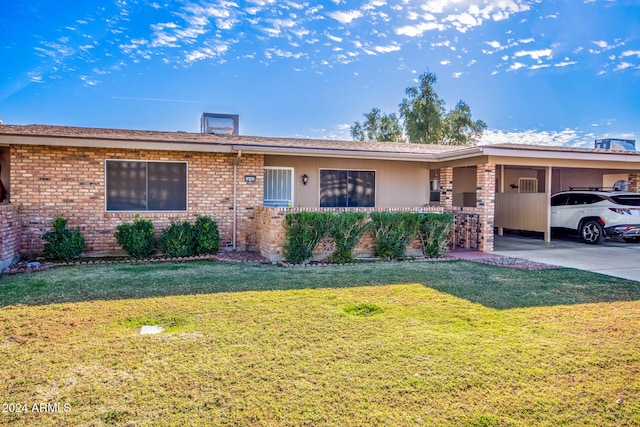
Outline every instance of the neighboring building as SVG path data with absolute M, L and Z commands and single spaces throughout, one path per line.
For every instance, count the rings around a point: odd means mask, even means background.
M 391 209 L 423 210 L 435 208 L 461 215 L 474 215 L 478 222 L 478 234 L 471 246 L 483 251 L 493 251 L 494 228 L 519 228 L 549 233 L 548 201 L 551 194 L 571 186 L 607 186 L 626 179 L 632 192 L 639 190 L 640 153 L 510 144 L 469 147 L 254 137 L 250 136 L 80 128 L 36 125 L 26 126 L 0 125 L 0 177 L 7 191 L 7 200 L 0 205 L 0 265 L 9 263 L 17 254 L 40 254 L 43 247 L 42 237 L 58 214 L 67 218 L 71 227 L 79 226 L 86 237 L 87 253 L 106 254 L 121 250 L 114 238 L 115 227 L 136 217 L 152 219 L 159 231 L 175 220 L 192 220 L 198 215 L 210 215 L 219 223 L 222 247 L 228 249 L 257 249 L 275 259 L 278 255 L 268 232 L 269 218 L 291 210 L 327 208 L 376 210 Z

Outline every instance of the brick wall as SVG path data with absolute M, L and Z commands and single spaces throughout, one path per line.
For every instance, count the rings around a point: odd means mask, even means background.
M 255 213 L 254 232 L 257 240 L 256 246 L 261 255 L 273 262 L 284 260 L 283 247 L 285 240 L 285 232 L 284 221 L 287 214 L 305 211 L 326 212 L 354 211 L 363 212 L 385 211 L 406 212 L 443 212 L 442 207 L 402 208 L 274 208 L 261 206 L 257 208 Z M 368 233 L 354 249 L 354 254 L 359 257 L 368 257 L 372 255 L 373 247 L 373 237 Z M 316 260 L 321 260 L 326 258 L 335 250 L 330 239 L 319 243 L 314 252 Z M 418 256 L 422 254 L 420 243 L 417 239 L 408 246 L 407 254 L 411 256 Z
M 628 186 L 628 190 L 632 192 L 640 193 L 640 173 L 636 172 L 631 172 L 633 173 L 629 173 L 628 181 L 629 185 Z
M 494 249 L 494 233 L 495 211 L 496 175 L 496 164 L 479 164 L 477 167 L 476 208 L 480 216 L 479 220 L 481 233 L 479 245 L 479 250 L 483 252 L 492 252 Z
M 11 149 L 11 204 L 19 206 L 22 222 L 22 235 L 20 251 L 25 254 L 41 253 L 43 246 L 42 235 L 49 230 L 56 215 L 60 215 L 67 219 L 70 227 L 79 226 L 85 237 L 87 253 L 99 255 L 117 252 L 121 250 L 114 237 L 115 227 L 123 222 L 132 222 L 135 216 L 152 220 L 158 233 L 173 221 L 194 220 L 199 215 L 209 215 L 218 223 L 221 239 L 221 249 L 232 245 L 233 215 L 233 165 L 237 154 L 179 152 L 152 150 L 139 150 L 13 145 Z M 105 212 L 105 159 L 188 161 L 188 207 L 185 213 L 163 212 Z M 254 207 L 262 205 L 263 155 L 243 155 L 239 161 L 237 168 L 237 207 L 237 247 L 241 249 L 250 248 L 256 244 L 250 225 L 253 219 Z M 256 183 L 245 183 L 244 175 L 256 175 Z
M 20 242 L 20 223 L 17 205 L 13 204 L 0 204 L 0 271 L 10 265 L 19 258 Z

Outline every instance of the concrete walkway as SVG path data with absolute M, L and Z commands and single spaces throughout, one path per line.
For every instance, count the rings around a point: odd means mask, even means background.
M 506 235 L 495 237 L 494 248 L 494 255 L 526 259 L 537 262 L 585 270 L 617 277 L 640 281 L 640 244 L 627 243 L 620 240 L 608 240 L 601 245 L 588 245 L 575 238 L 570 237 L 554 238 L 549 244 L 538 238 Z

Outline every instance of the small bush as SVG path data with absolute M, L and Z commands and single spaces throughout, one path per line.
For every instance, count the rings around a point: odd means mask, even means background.
M 193 234 L 195 241 L 195 254 L 201 255 L 206 254 L 213 254 L 217 252 L 219 248 L 219 232 L 217 224 L 211 217 L 205 216 L 199 216 L 196 220 L 193 226 Z
M 52 225 L 54 230 L 46 233 L 43 238 L 46 242 L 44 248 L 44 253 L 47 258 L 58 260 L 68 261 L 79 256 L 85 250 L 85 243 L 84 238 L 80 231 L 79 226 L 72 230 L 67 229 L 67 220 L 57 215 Z
M 195 250 L 195 241 L 193 228 L 189 222 L 185 221 L 180 223 L 177 222 L 172 224 L 164 230 L 158 242 L 160 250 L 168 257 L 187 257 L 193 255 Z
M 331 227 L 329 231 L 329 236 L 333 238 L 337 247 L 331 256 L 331 261 L 342 264 L 353 262 L 354 260 L 353 250 L 360 241 L 365 232 L 369 229 L 370 224 L 367 220 L 367 214 L 362 212 L 342 212 L 333 216 Z
M 416 236 L 418 220 L 416 214 L 401 212 L 373 212 L 370 214 L 372 221 L 372 228 L 375 234 L 374 251 L 374 256 L 386 259 L 391 259 L 398 260 L 406 257 L 406 248 Z
M 453 225 L 454 216 L 450 214 L 446 214 L 426 213 L 419 216 L 418 232 L 422 245 L 422 249 L 425 256 L 431 258 L 438 258 L 443 256 L 449 251 L 449 233 Z
M 329 234 L 333 214 L 324 212 L 300 212 L 293 214 L 288 214 L 285 218 L 285 243 L 283 249 L 284 255 L 286 260 L 291 263 L 298 264 L 306 262 L 312 258 L 314 249 L 321 240 Z
M 156 242 L 153 222 L 149 220 L 145 220 L 135 217 L 133 224 L 124 223 L 116 227 L 116 231 L 115 236 L 117 241 L 126 253 L 137 259 L 147 258 L 156 250 Z

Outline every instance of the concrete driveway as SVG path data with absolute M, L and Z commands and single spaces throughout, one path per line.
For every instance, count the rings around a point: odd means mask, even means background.
M 545 243 L 541 238 L 526 237 L 511 235 L 495 236 L 494 249 L 494 254 L 516 258 L 520 258 L 542 263 L 585 270 L 622 278 L 640 281 L 640 244 L 627 243 L 620 240 L 608 240 L 600 245 L 590 245 L 583 243 L 577 238 L 569 236 L 560 238 L 556 237 L 549 243 Z

